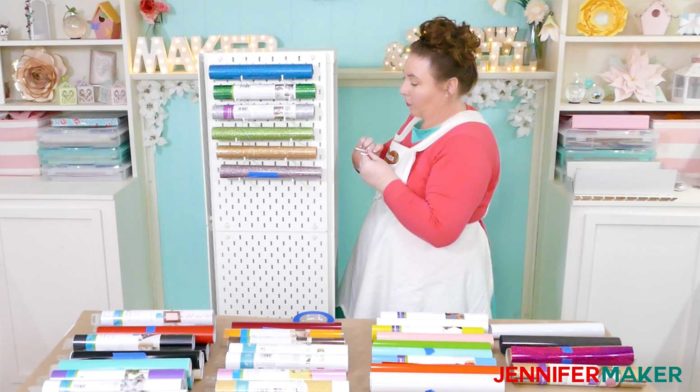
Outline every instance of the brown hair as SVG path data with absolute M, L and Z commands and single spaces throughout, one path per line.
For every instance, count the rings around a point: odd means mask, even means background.
M 478 77 L 475 54 L 480 46 L 480 39 L 470 30 L 470 26 L 463 22 L 459 25 L 450 19 L 440 16 L 422 23 L 419 28 L 420 39 L 412 43 L 410 47 L 411 52 L 419 56 L 429 58 L 433 75 L 438 80 L 443 81 L 454 77 L 458 78 L 460 95 L 464 95 L 472 89 Z

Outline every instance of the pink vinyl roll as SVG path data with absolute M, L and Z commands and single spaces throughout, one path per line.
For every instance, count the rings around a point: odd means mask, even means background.
M 589 365 L 614 366 L 625 366 L 634 363 L 634 352 L 632 347 L 628 346 L 598 346 L 580 347 L 558 346 L 542 347 L 514 346 L 506 351 L 506 359 L 509 364 L 516 363 L 544 363 Z
M 483 342 L 491 344 L 493 347 L 494 341 L 492 334 L 450 334 L 428 333 L 414 333 L 392 332 L 377 332 L 376 340 L 405 341 L 434 341 L 457 342 Z

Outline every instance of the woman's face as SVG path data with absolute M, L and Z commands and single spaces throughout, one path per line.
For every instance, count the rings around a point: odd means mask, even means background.
M 435 113 L 448 102 L 448 97 L 446 83 L 438 81 L 434 78 L 431 72 L 431 64 L 429 58 L 416 55 L 410 54 L 404 66 L 404 79 L 401 85 L 400 92 L 413 116 L 424 118 L 426 113 Z

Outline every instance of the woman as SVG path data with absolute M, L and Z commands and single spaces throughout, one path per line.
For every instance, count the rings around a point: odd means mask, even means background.
M 477 79 L 475 53 L 481 42 L 463 22 L 460 26 L 445 17 L 437 17 L 420 25 L 421 38 L 411 45 L 411 51 L 404 67 L 404 78 L 400 91 L 411 114 L 392 140 L 383 145 L 377 145 L 369 138 L 361 138 L 352 155 L 353 164 L 363 180 L 378 191 L 361 231 L 340 292 L 339 305 L 348 318 L 376 318 L 381 311 L 412 311 L 490 313 L 493 284 L 489 244 L 482 222 L 499 179 L 500 163 L 496 142 L 490 129 L 478 112 L 464 104 L 461 98 L 473 87 Z

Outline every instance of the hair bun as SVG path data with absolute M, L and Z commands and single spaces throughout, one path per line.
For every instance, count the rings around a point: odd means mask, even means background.
M 475 62 L 475 52 L 480 48 L 480 39 L 471 31 L 470 26 L 464 23 L 458 24 L 454 21 L 445 17 L 437 17 L 424 22 L 420 26 L 420 41 L 425 47 L 447 55 L 453 59 L 458 66 L 465 67 Z

